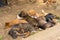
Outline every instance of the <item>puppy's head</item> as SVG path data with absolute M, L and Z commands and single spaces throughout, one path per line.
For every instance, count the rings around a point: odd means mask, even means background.
M 27 16 L 27 12 L 25 11 L 21 11 L 19 15 L 19 17 L 26 17 Z

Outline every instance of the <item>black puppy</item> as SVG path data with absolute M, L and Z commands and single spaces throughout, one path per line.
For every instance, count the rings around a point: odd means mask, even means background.
M 42 17 L 39 17 L 35 20 L 37 20 L 39 24 L 39 28 L 43 29 L 44 31 L 46 28 L 50 28 L 51 27 L 51 23 L 47 22 L 46 21 L 44 16 L 40 16 Z
M 45 17 L 47 22 L 50 22 L 52 26 L 56 24 L 53 20 L 53 19 L 58 18 L 56 16 L 51 13 L 48 13 Z

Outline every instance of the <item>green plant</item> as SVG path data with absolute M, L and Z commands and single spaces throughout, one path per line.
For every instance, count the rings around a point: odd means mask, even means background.
M 3 36 L 1 34 L 0 36 L 0 40 L 3 40 Z

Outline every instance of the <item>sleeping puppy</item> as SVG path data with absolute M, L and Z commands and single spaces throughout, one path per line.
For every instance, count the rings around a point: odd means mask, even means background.
M 13 21 L 7 22 L 5 24 L 5 28 L 9 28 L 13 26 L 12 25 L 23 23 L 29 23 L 21 17 L 18 16 L 22 16 L 18 14 L 16 19 L 12 20 Z M 20 13 L 26 13 L 25 9 L 24 11 L 20 11 L 22 12 Z M 21 14 L 23 15 L 25 14 Z
M 28 12 L 21 11 L 21 14 L 20 12 L 19 17 L 21 17 L 25 20 L 32 25 L 36 27 L 38 26 L 38 23 L 36 19 L 31 17 L 28 13 Z
M 21 20 L 16 18 L 17 19 L 11 20 L 13 21 L 7 22 L 5 24 L 5 28 L 9 28 L 13 26 L 12 25 L 23 23 L 27 23 L 28 22 L 22 19 Z
M 50 18 L 54 20 L 59 19 L 59 17 L 58 16 L 51 13 L 49 13 L 45 12 L 42 8 L 42 14 L 43 12 L 44 16 L 46 19 L 47 21 L 47 17 L 49 20 Z
M 47 22 L 46 21 L 43 16 L 39 17 L 35 20 L 37 20 L 39 24 L 39 28 L 43 29 L 44 31 L 46 28 L 50 28 L 51 27 L 51 23 Z
M 11 36 L 13 37 L 11 38 L 15 38 L 14 39 L 18 37 L 18 36 L 27 37 L 29 36 L 31 32 L 35 30 L 35 28 L 33 27 L 34 26 L 28 23 L 20 23 L 22 24 L 17 24 L 13 25 L 13 26 L 10 30 L 8 34 Z
M 52 28 L 54 25 L 55 25 L 57 20 L 55 20 L 59 18 L 59 17 L 51 13 L 46 13 L 43 9 L 42 12 L 44 15 L 45 13 L 44 17 L 46 22 L 51 25 Z M 41 18 L 42 18 L 42 17 L 41 16 Z
M 53 13 L 48 13 L 45 17 L 47 22 L 49 22 L 54 25 L 56 24 L 56 20 L 58 17 L 57 16 L 52 14 Z

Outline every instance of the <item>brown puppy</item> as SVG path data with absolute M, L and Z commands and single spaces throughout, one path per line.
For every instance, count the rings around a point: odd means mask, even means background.
M 6 22 L 5 24 L 5 28 L 9 28 L 13 25 L 21 23 L 26 23 L 28 22 L 24 20 L 20 20 L 16 18 L 16 19 L 9 22 Z

